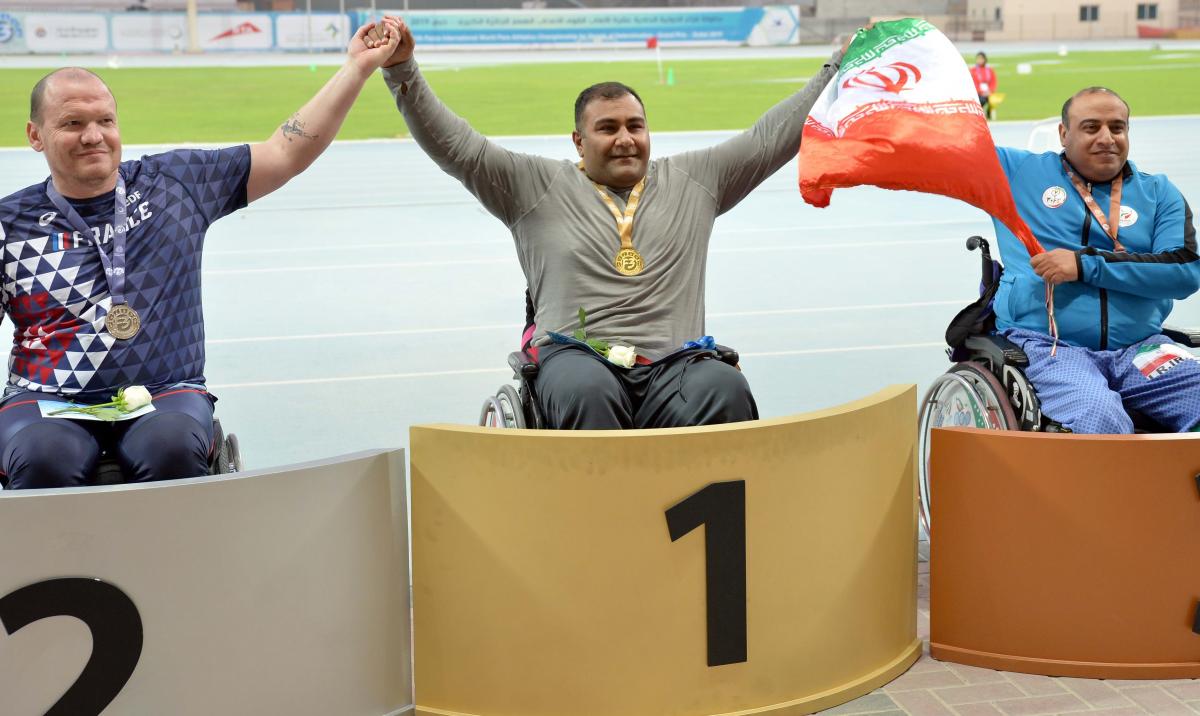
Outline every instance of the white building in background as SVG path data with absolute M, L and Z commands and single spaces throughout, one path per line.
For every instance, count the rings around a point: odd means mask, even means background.
M 1191 28 L 1200 32 L 1200 0 L 966 0 L 966 26 L 974 40 L 1064 40 L 1122 38 L 1135 38 L 1141 35 L 1148 36 Z

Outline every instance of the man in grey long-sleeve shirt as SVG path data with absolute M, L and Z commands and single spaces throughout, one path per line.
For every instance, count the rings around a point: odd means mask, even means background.
M 772 108 L 747 131 L 714 147 L 649 161 L 650 143 L 644 108 L 634 90 L 614 82 L 587 88 L 577 102 L 574 141 L 581 160 L 578 164 L 508 151 L 479 134 L 437 100 L 413 60 L 413 37 L 401 20 L 387 18 L 402 35 L 401 46 L 385 66 L 384 77 L 415 141 L 442 169 L 458 180 L 511 230 L 534 308 L 540 368 L 536 392 L 548 425 L 560 428 L 665 427 L 732 422 L 758 417 L 747 383 L 738 370 L 715 359 L 712 350 L 680 348 L 704 335 L 704 289 L 706 257 L 714 221 L 796 155 L 807 113 L 838 66 L 843 51 L 838 51 L 806 87 Z M 615 365 L 585 346 L 565 340 L 577 327 L 580 307 L 587 311 L 587 337 L 637 349 L 638 362 L 629 369 Z

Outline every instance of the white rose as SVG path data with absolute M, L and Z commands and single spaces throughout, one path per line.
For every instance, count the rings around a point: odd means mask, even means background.
M 634 347 L 617 345 L 610 348 L 606 357 L 611 362 L 619 366 L 626 368 L 632 368 L 635 363 L 637 355 Z
M 143 386 L 130 386 L 123 389 L 120 394 L 120 398 L 123 404 L 123 407 L 126 412 L 133 412 L 145 406 L 149 405 L 152 401 L 152 397 L 149 391 Z

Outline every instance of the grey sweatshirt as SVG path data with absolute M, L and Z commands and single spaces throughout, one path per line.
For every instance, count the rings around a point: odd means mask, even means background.
M 841 51 L 801 90 L 767 111 L 750 129 L 716 146 L 649 161 L 643 194 L 633 222 L 633 246 L 645 259 L 645 269 L 637 276 L 620 275 L 612 261 L 621 246 L 616 221 L 584 172 L 571 162 L 513 152 L 492 143 L 443 105 L 425 82 L 414 59 L 384 70 L 384 77 L 415 141 L 444 171 L 457 179 L 510 229 L 536 310 L 535 344 L 546 343 L 546 331 L 570 334 L 578 327 L 578 309 L 586 309 L 588 337 L 636 347 L 638 353 L 654 361 L 705 334 L 704 295 L 707 252 L 715 220 L 796 155 L 807 114 L 841 61 Z M 626 205 L 620 194 L 608 191 L 622 212 Z

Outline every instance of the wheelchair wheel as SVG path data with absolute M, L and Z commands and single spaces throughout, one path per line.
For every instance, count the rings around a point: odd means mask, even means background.
M 214 474 L 227 474 L 239 472 L 243 469 L 239 442 L 236 434 L 229 434 L 219 445 Z
M 929 474 L 929 445 L 932 429 L 938 427 L 972 427 L 995 430 L 1020 430 L 1020 423 L 1001 383 L 989 370 L 977 363 L 966 362 L 957 364 L 936 379 L 928 390 L 922 402 L 918 425 L 919 434 L 918 479 L 920 498 L 920 519 L 927 534 L 931 533 Z
M 521 399 L 516 389 L 507 384 L 500 387 L 495 396 L 490 396 L 485 400 L 480 417 L 479 425 L 486 427 L 511 428 L 523 428 L 527 427 Z

